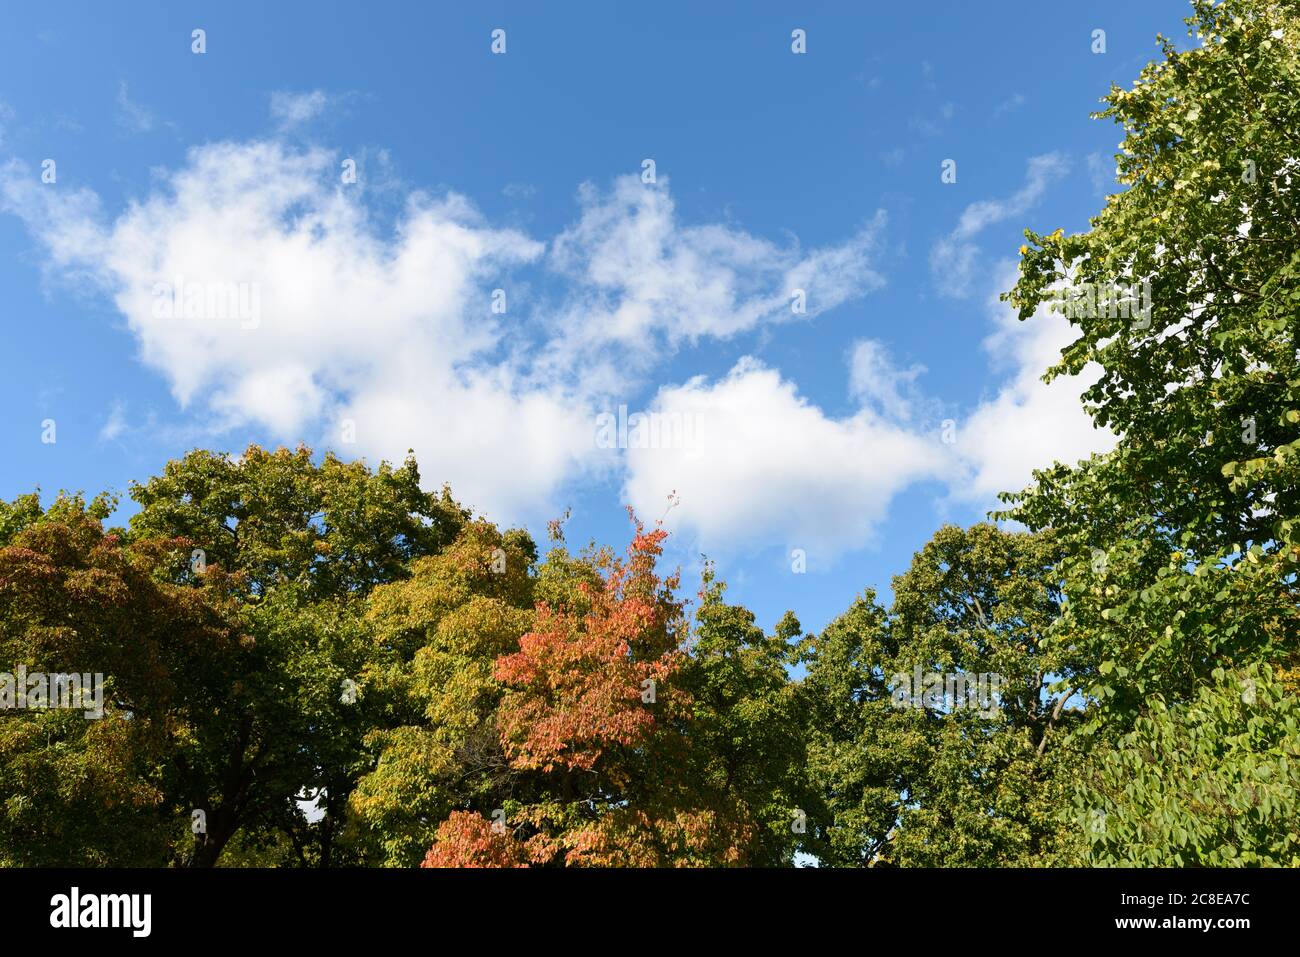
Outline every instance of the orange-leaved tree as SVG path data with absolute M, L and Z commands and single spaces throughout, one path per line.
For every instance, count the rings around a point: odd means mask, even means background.
M 533 626 L 519 641 L 518 650 L 497 659 L 494 676 L 506 689 L 496 715 L 501 744 L 527 798 L 506 801 L 495 823 L 475 814 L 454 814 L 443 823 L 425 862 L 427 866 L 489 866 L 502 863 L 670 863 L 690 846 L 690 808 L 668 807 L 665 792 L 675 754 L 685 748 L 689 698 L 673 683 L 686 658 L 680 647 L 685 621 L 682 603 L 674 597 L 680 575 L 661 578 L 655 569 L 667 533 L 660 528 L 649 531 L 634 517 L 635 534 L 624 559 L 603 551 L 588 559 L 573 560 L 561 546 L 554 549 L 539 574 Z

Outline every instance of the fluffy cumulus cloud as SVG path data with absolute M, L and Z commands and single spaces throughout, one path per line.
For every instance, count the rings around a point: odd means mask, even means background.
M 431 375 L 414 361 L 402 373 L 358 391 L 340 414 L 342 421 L 355 421 L 359 435 L 366 436 L 365 446 L 395 458 L 406 448 L 415 449 L 426 484 L 450 483 L 458 498 L 483 509 L 494 520 L 507 521 L 548 509 L 553 516 L 561 506 L 553 498 L 567 480 L 608 467 L 609 463 L 595 456 L 596 415 L 589 398 L 557 386 L 552 389 L 522 386 L 505 366 L 464 373 Z
M 996 271 L 987 311 L 992 329 L 983 344 L 997 384 L 984 398 L 964 409 L 948 409 L 925 392 L 923 365 L 899 366 L 881 341 L 859 340 L 848 356 L 848 385 L 859 409 L 837 419 L 800 395 L 794 384 L 753 358 L 745 358 L 717 382 L 701 378 L 661 388 L 651 409 L 629 429 L 625 496 L 642 514 L 661 514 L 668 494 L 677 493 L 667 522 L 708 551 L 722 553 L 740 547 L 776 544 L 805 549 L 811 561 L 827 560 L 868 543 L 892 501 L 915 482 L 933 481 L 947 488 L 947 499 L 982 510 L 996 507 L 998 492 L 1023 489 L 1035 471 L 1057 461 L 1069 464 L 1114 446 L 1115 436 L 1094 426 L 1078 397 L 1100 374 L 1096 366 L 1046 385 L 1041 378 L 1075 336 L 1064 317 L 1043 308 L 1023 323 L 996 293 L 1014 284 L 1014 263 Z M 950 414 L 956 423 L 956 442 L 943 442 L 942 418 Z
M 660 514 L 667 494 L 675 490 L 678 503 L 669 514 L 669 526 L 683 530 L 709 551 L 777 542 L 821 557 L 866 544 L 893 496 L 914 481 L 940 476 L 947 464 L 937 436 L 912 432 L 868 404 L 849 417 L 835 419 L 801 396 L 794 384 L 753 358 L 745 358 L 717 382 L 698 378 L 659 390 L 640 440 L 628 440 L 626 495 L 641 513 Z
M 411 201 L 391 239 L 382 238 L 366 219 L 365 209 L 326 182 L 334 160 L 323 152 L 290 153 L 271 143 L 213 146 L 194 152 L 190 165 L 170 179 L 165 189 L 132 206 L 106 228 L 78 216 L 75 200 L 55 208 L 44 230 L 46 242 L 72 262 L 95 271 L 140 341 L 145 361 L 166 375 L 178 400 L 187 406 L 201 396 L 205 404 L 283 431 L 295 431 L 326 409 L 330 394 L 362 385 L 396 358 L 418 351 L 432 365 L 450 366 L 496 344 L 493 328 L 470 313 L 482 271 L 539 256 L 542 247 L 518 233 L 485 228 L 463 200 L 453 195 L 438 201 Z
M 651 348 L 722 337 L 792 317 L 790 290 L 804 289 L 810 316 L 878 286 L 882 280 L 868 263 L 878 221 L 839 246 L 802 252 L 718 225 L 688 226 L 678 222 L 665 184 L 643 185 L 637 177 L 620 178 L 607 193 L 584 187 L 575 224 L 548 243 L 487 223 L 464 196 L 412 194 L 394 221 L 380 221 L 362 185 L 342 183 L 336 154 L 272 140 L 210 144 L 190 151 L 186 163 L 115 217 L 104 215 L 92 192 L 43 189 L 32 171 L 13 161 L 0 169 L 0 206 L 22 217 L 46 248 L 49 268 L 111 298 L 139 343 L 141 359 L 166 379 L 178 404 L 220 434 L 245 425 L 259 426 L 283 442 L 301 438 L 368 458 L 400 458 L 413 448 L 430 485 L 450 481 L 471 504 L 505 521 L 552 507 L 565 482 L 617 466 L 594 441 L 596 409 L 609 408 L 629 369 L 649 373 Z M 561 301 L 499 314 L 492 293 L 526 268 L 560 279 Z M 282 123 L 301 123 L 321 106 L 311 97 L 275 100 Z

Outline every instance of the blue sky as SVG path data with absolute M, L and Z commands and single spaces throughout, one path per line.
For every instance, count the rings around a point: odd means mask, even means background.
M 13 5 L 0 35 L 0 278 L 5 349 L 0 355 L 0 493 L 119 490 L 189 449 L 298 443 L 376 462 L 416 449 L 424 477 L 502 524 L 525 524 L 542 540 L 546 521 L 571 507 L 570 542 L 627 540 L 626 503 L 672 530 L 670 553 L 693 592 L 702 551 L 767 628 L 789 607 L 816 631 L 869 586 L 883 592 L 940 523 L 976 521 L 1035 467 L 1109 446 L 1078 409 L 1079 379 L 1043 387 L 1038 378 L 1069 335 L 1058 316 L 1018 323 L 995 298 L 1009 283 L 1023 228 L 1082 230 L 1111 187 L 1119 130 L 1087 118 L 1111 83 L 1129 85 L 1156 50 L 1156 32 L 1183 40 L 1183 0 L 1126 3 L 740 4 L 509 3 L 348 6 L 295 3 Z M 597 424 L 621 405 L 695 428 L 646 448 L 602 448 Z M 158 306 L 176 285 L 241 292 L 244 313 L 168 315 Z M 794 29 L 806 30 L 806 53 L 791 51 Z M 505 30 L 505 53 L 491 52 L 494 29 Z M 947 159 L 956 161 L 956 183 L 940 181 Z M 192 31 L 202 28 L 207 50 L 193 53 Z M 1093 53 L 1095 29 L 1105 30 L 1105 53 Z

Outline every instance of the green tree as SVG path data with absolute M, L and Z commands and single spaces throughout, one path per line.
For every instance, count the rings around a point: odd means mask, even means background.
M 729 863 L 772 867 L 789 865 L 801 834 L 806 832 L 813 794 L 806 777 L 807 748 L 804 735 L 791 732 L 806 725 L 802 699 L 787 670 L 797 657 L 800 624 L 788 611 L 770 636 L 757 626 L 752 611 L 724 601 L 726 587 L 710 562 L 705 567 L 687 655 L 678 680 L 690 698 L 685 757 L 679 770 L 670 775 L 681 803 L 707 809 L 740 846 L 743 854 Z M 726 862 L 724 853 L 715 863 Z
M 1076 290 L 1149 283 L 1150 313 L 1089 307 L 1068 316 L 1078 333 L 1047 377 L 1076 374 L 1092 363 L 1101 376 L 1083 397 L 1095 420 L 1120 436 L 1116 449 L 1075 466 L 1060 465 L 1036 474 L 1034 486 L 1008 498 L 1008 515 L 1035 529 L 1053 529 L 1064 553 L 1058 570 L 1068 600 L 1048 642 L 1074 655 L 1089 700 L 1089 749 L 1099 755 L 1122 736 L 1129 748 L 1177 762 L 1165 726 L 1213 710 L 1185 708 L 1221 673 L 1260 660 L 1284 672 L 1297 662 L 1300 471 L 1300 182 L 1300 8 L 1291 0 L 1195 0 L 1188 24 L 1195 44 L 1184 51 L 1160 37 L 1163 58 L 1147 66 L 1132 89 L 1112 88 L 1098 117 L 1113 120 L 1124 129 L 1117 177 L 1124 186 L 1080 234 L 1026 232 L 1019 282 L 1007 296 L 1027 319 L 1060 288 Z M 1216 812 L 1203 803 L 1183 803 L 1185 833 L 1217 841 Z M 1157 793 L 1130 793 L 1132 815 L 1178 792 L 1179 782 L 1143 774 L 1140 786 Z M 1199 861 L 1219 850 L 1171 843 L 1141 853 Z M 1280 842 L 1256 837 L 1257 862 L 1271 861 Z M 1250 737 L 1228 736 L 1225 748 L 1252 747 Z M 1122 860 L 1122 844 L 1109 846 L 1104 861 Z M 1248 759 L 1231 751 L 1222 756 L 1234 768 Z M 1171 832 L 1152 829 L 1147 837 L 1165 840 Z
M 406 578 L 412 559 L 437 553 L 452 541 L 468 517 L 444 489 L 440 495 L 423 491 L 413 459 L 396 469 L 383 462 L 373 473 L 363 462 L 346 463 L 327 453 L 318 464 L 309 449 L 267 451 L 252 445 L 238 458 L 198 450 L 167 465 L 163 474 L 131 488 L 140 509 L 129 522 L 131 539 L 184 539 L 192 549 L 174 573 L 176 583 L 194 583 L 218 570 L 234 582 L 234 620 L 247 641 L 236 674 L 214 707 L 179 724 L 165 789 L 207 816 L 207 832 L 182 859 L 201 866 L 214 864 L 231 838 L 243 829 L 255 844 L 283 834 L 294 854 L 287 863 L 326 866 L 336 862 L 350 791 L 369 763 L 362 741 L 374 720 L 358 687 L 374 649 L 364 617 L 366 598 L 376 586 Z M 318 814 L 312 821 L 302 802 L 313 801 Z
M 809 850 L 825 864 L 835 866 L 1026 866 L 1075 860 L 1081 847 L 1068 809 L 1068 783 L 1079 758 L 1067 732 L 1080 718 L 1079 708 L 1065 706 L 1075 696 L 1069 656 L 1042 648 L 1041 640 L 1058 617 L 1061 598 L 1053 569 L 1058 555 L 1051 535 L 1009 532 L 984 523 L 967 529 L 945 525 L 916 555 L 908 572 L 894 579 L 894 601 L 887 614 L 869 591 L 821 633 L 805 642 L 803 691 L 811 703 L 810 771 L 822 794 Z
M 533 622 L 535 545 L 524 532 L 502 533 L 486 520 L 467 523 L 454 543 L 440 554 L 415 560 L 410 578 L 375 588 L 366 610 L 377 652 L 363 681 L 367 707 L 380 723 L 365 740 L 376 759 L 350 796 L 354 826 L 367 861 L 392 866 L 416 866 L 424 858 L 439 826 L 454 811 L 471 809 L 485 818 L 512 797 L 518 799 L 520 785 L 500 744 L 495 714 L 504 690 L 492 675 L 496 659 L 515 650 Z
M 903 727 L 892 707 L 885 663 L 895 655 L 885 609 L 877 603 L 874 591 L 869 590 L 818 634 L 805 637 L 800 648 L 800 662 L 807 668 L 799 688 L 806 715 L 807 773 L 815 795 L 809 808 L 809 825 L 803 848 L 825 866 L 849 867 L 873 865 L 889 840 L 902 807 L 909 757 L 919 751 L 920 739 L 914 730 Z
M 177 731 L 220 705 L 244 650 L 231 622 L 230 582 L 218 571 L 198 585 L 178 585 L 162 580 L 179 553 L 178 543 L 152 540 L 127 545 L 118 534 L 104 532 L 100 522 L 111 510 L 111 500 L 102 497 L 87 507 L 79 497 L 60 497 L 46 511 L 30 496 L 0 510 L 0 519 L 22 512 L 21 528 L 0 549 L 0 670 L 12 676 L 21 664 L 30 673 L 104 675 L 102 716 L 88 721 L 83 710 L 31 708 L 6 713 L 0 721 L 0 864 L 28 866 L 163 865 L 188 831 L 190 809 L 168 790 L 168 764 L 175 754 Z
M 1114 747 L 1101 752 L 1087 779 L 1087 789 L 1074 795 L 1075 812 L 1088 837 L 1093 861 L 1104 866 L 1211 867 L 1262 865 L 1300 866 L 1300 837 L 1296 825 L 1296 796 L 1300 791 L 1300 702 L 1267 665 L 1255 664 L 1229 671 L 1219 670 L 1191 701 L 1170 707 L 1158 701 Z
M 968 687 L 982 675 L 998 682 L 999 691 L 963 701 L 953 680 L 954 697 L 938 707 L 900 708 L 895 718 L 914 733 L 921 750 L 912 754 L 897 831 L 886 856 L 891 863 L 927 866 L 1024 866 L 1059 863 L 1058 854 L 1068 854 L 1075 836 L 1063 817 L 1076 751 L 1065 743 L 1081 712 L 1065 705 L 1075 694 L 1073 661 L 1064 649 L 1043 647 L 1042 640 L 1060 614 L 1061 595 L 1054 571 L 1059 554 L 1052 535 L 1005 531 L 987 523 L 964 529 L 945 525 L 922 548 L 905 574 L 895 578 L 890 628 L 897 652 L 887 666 L 895 688 L 918 668 L 924 674 L 965 676 Z M 910 698 L 923 693 L 911 681 Z

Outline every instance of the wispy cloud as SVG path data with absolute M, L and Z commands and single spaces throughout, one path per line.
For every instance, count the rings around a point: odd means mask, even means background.
M 1087 160 L 1087 167 L 1094 193 L 1097 197 L 1102 198 L 1112 191 L 1117 186 L 1116 179 L 1115 161 L 1113 157 L 1100 152 L 1095 152 L 1088 155 Z
M 955 116 L 957 111 L 957 105 L 951 102 L 945 102 L 929 113 L 916 113 L 909 119 L 909 128 L 915 132 L 931 137 L 940 135 Z
M 1026 102 L 1026 98 L 1020 93 L 1015 93 L 1010 97 L 1002 102 L 993 110 L 993 117 L 995 118 L 1019 108 Z
M 1024 214 L 1042 198 L 1050 184 L 1060 179 L 1068 172 L 1069 164 L 1066 158 L 1057 152 L 1032 157 L 1028 163 L 1024 185 L 1009 197 L 979 201 L 966 206 L 954 231 L 936 242 L 931 251 L 930 260 L 932 275 L 940 292 L 948 297 L 963 298 L 969 295 L 978 270 L 980 251 L 973 239 L 988 226 Z
M 109 415 L 99 432 L 98 438 L 102 442 L 113 441 L 120 437 L 127 429 L 127 424 L 125 416 L 126 406 L 122 400 L 115 400 L 111 405 Z
M 156 120 L 152 112 L 141 104 L 132 100 L 129 95 L 128 86 L 126 80 L 120 80 L 116 101 L 117 106 L 116 121 L 120 127 L 131 133 L 143 133 L 152 131 L 156 124 Z
M 654 356 L 706 338 L 725 339 L 767 324 L 806 320 L 883 285 L 884 279 L 874 266 L 878 238 L 886 223 L 883 212 L 877 213 L 845 242 L 813 250 L 778 244 L 724 224 L 696 226 L 680 224 L 666 178 L 649 187 L 634 176 L 624 176 L 607 193 L 588 183 L 579 191 L 581 218 L 552 241 L 549 265 L 570 281 L 576 292 L 560 315 L 550 354 L 571 363 L 576 360 L 592 375 L 591 353 L 603 354 L 610 345 L 621 348 L 620 362 L 639 366 Z M 792 301 L 802 291 L 800 310 Z
M 925 90 L 930 91 L 937 89 L 937 85 L 934 79 L 934 68 L 932 63 L 928 59 L 922 61 L 920 65 L 920 70 L 922 81 L 922 85 Z
M 339 102 L 339 98 L 319 89 L 306 92 L 275 91 L 270 94 L 270 114 L 279 129 L 283 131 L 305 124 L 321 116 L 327 108 Z
M 906 369 L 899 368 L 893 362 L 884 344 L 876 340 L 860 340 L 854 344 L 849 359 L 849 391 L 853 397 L 878 409 L 891 420 L 905 422 L 916 418 L 921 406 L 925 404 L 918 390 L 918 379 L 926 370 L 923 365 L 915 364 Z

